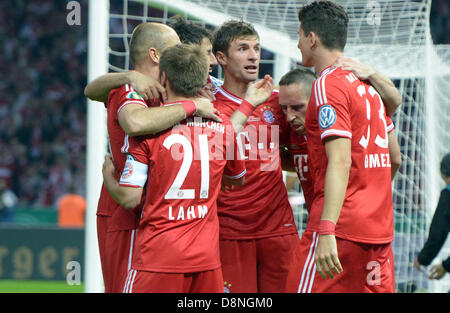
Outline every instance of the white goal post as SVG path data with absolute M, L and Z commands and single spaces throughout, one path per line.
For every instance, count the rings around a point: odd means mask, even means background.
M 403 102 L 393 118 L 402 154 L 402 165 L 393 183 L 393 196 L 395 219 L 395 239 L 393 244 L 395 261 L 397 291 L 402 292 L 443 292 L 450 289 L 450 274 L 436 284 L 412 267 L 414 258 L 427 239 L 429 225 L 435 209 L 440 192 L 444 185 L 439 173 L 439 162 L 444 154 L 450 152 L 450 48 L 446 46 L 435 46 L 431 40 L 429 20 L 430 16 L 431 0 L 342 0 L 335 1 L 346 8 L 350 19 L 346 54 L 372 66 L 392 79 L 402 94 Z M 301 62 L 301 55 L 297 48 L 298 8 L 311 1 L 301 0 L 170 0 L 91 0 L 89 11 L 95 27 L 90 24 L 89 57 L 89 81 L 107 71 L 122 71 L 130 69 L 128 44 L 133 28 L 141 22 L 153 21 L 167 23 L 172 16 L 181 14 L 188 19 L 213 29 L 229 19 L 240 19 L 252 23 L 259 33 L 262 47 L 270 57 L 261 61 L 270 65 L 276 84 L 283 74 Z M 95 210 L 101 175 L 101 165 L 98 158 L 103 158 L 105 144 L 96 142 L 92 137 L 88 143 L 88 210 Z M 89 119 L 89 127 L 96 128 L 91 133 L 106 139 L 106 129 L 100 125 L 102 105 L 88 113 L 97 115 Z M 294 207 L 300 233 L 305 225 L 304 212 L 301 207 Z M 450 246 L 448 242 L 435 263 L 450 253 Z M 93 251 L 90 246 L 98 241 L 86 238 L 86 251 Z M 91 264 L 94 253 L 89 252 L 86 258 L 86 264 Z M 86 286 L 91 286 L 92 276 L 85 274 Z M 94 230 L 90 229 L 86 236 L 93 236 Z M 87 227 L 96 226 L 89 219 Z M 106 35 L 104 29 L 109 23 L 110 28 Z M 99 30 L 98 34 L 91 33 L 92 28 Z M 94 48 L 97 56 L 90 58 Z M 97 292 L 95 288 L 85 290 Z M 108 21 L 105 26 L 105 15 Z M 107 56 L 103 51 L 106 47 Z

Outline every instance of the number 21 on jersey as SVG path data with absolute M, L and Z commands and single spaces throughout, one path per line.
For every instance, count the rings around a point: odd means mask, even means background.
M 187 176 L 192 164 L 194 154 L 192 145 L 188 138 L 180 134 L 172 134 L 164 140 L 163 145 L 167 150 L 170 150 L 171 146 L 175 144 L 180 144 L 183 148 L 183 161 L 176 177 L 165 196 L 165 199 L 195 199 L 195 189 L 181 189 L 182 186 Z M 200 199 L 204 199 L 208 198 L 209 192 L 209 157 L 208 140 L 207 135 L 199 135 L 200 163 L 201 161 L 200 189 L 200 193 L 199 195 Z

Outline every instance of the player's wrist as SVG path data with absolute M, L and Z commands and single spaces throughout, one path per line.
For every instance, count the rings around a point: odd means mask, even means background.
M 180 103 L 185 111 L 185 118 L 189 117 L 193 115 L 197 112 L 197 106 L 195 102 L 191 100 L 187 100 Z
M 327 220 L 320 220 L 319 225 L 319 229 L 318 231 L 319 235 L 335 235 L 335 229 L 336 225 L 333 221 Z
M 253 114 L 254 109 L 255 111 L 255 106 L 254 106 L 249 102 L 247 100 L 243 100 L 239 107 L 238 106 L 238 110 L 246 116 L 248 117 Z

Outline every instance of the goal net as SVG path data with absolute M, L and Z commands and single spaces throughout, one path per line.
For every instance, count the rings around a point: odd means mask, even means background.
M 413 259 L 423 246 L 428 236 L 428 230 L 440 192 L 444 185 L 439 172 L 439 163 L 442 157 L 450 148 L 450 48 L 446 46 L 434 46 L 431 39 L 429 21 L 431 0 L 381 0 L 375 1 L 359 0 L 337 1 L 346 8 L 350 18 L 348 38 L 345 54 L 372 66 L 392 78 L 402 95 L 404 101 L 393 117 L 402 154 L 402 164 L 393 183 L 393 198 L 395 218 L 395 237 L 393 245 L 395 261 L 397 292 L 445 292 L 450 289 L 450 274 L 437 282 L 429 281 L 426 275 L 413 268 Z M 150 21 L 166 23 L 176 14 L 212 30 L 229 19 L 240 19 L 252 23 L 258 31 L 263 49 L 262 58 L 262 72 L 272 74 L 276 83 L 285 72 L 301 63 L 301 55 L 297 48 L 298 9 L 309 1 L 231 0 L 176 0 L 166 1 L 110 0 L 109 19 L 109 47 L 108 62 L 110 71 L 130 70 L 129 41 L 133 28 L 140 23 Z M 301 204 L 301 194 L 295 186 L 290 192 L 299 233 L 304 229 L 307 215 Z M 435 263 L 450 255 L 450 246 L 447 242 Z M 215 75 L 221 77 L 220 69 L 216 69 Z

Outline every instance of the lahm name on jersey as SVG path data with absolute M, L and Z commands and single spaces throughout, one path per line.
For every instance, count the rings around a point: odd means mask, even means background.
M 189 206 L 185 208 L 185 207 L 181 206 L 177 209 L 170 206 L 168 208 L 168 219 L 171 220 L 188 220 L 197 218 L 200 219 L 205 218 L 208 212 L 208 207 L 205 205 L 198 205 L 196 206 Z
M 387 168 L 391 167 L 390 158 L 390 154 L 388 153 L 379 153 L 377 154 L 369 154 L 365 156 L 365 160 L 364 162 L 365 168 Z

